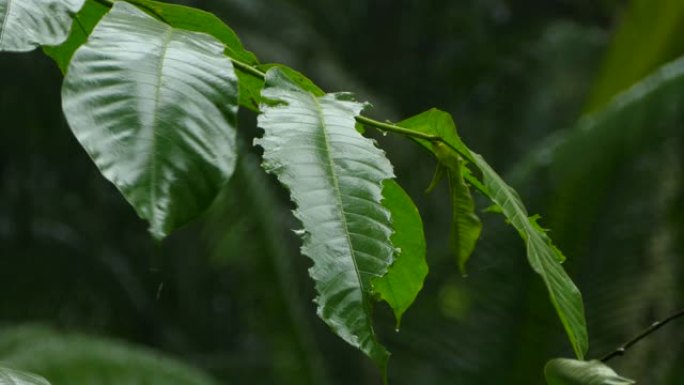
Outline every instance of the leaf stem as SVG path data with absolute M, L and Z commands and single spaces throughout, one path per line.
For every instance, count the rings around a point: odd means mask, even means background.
M 617 348 L 613 351 L 607 354 L 600 358 L 600 362 L 601 361 L 605 363 L 615 357 L 624 355 L 627 350 L 638 342 L 657 330 L 664 326 L 668 323 L 680 317 L 684 316 L 684 309 L 682 309 L 677 312 L 669 316 L 661 321 L 657 321 L 634 337 Z

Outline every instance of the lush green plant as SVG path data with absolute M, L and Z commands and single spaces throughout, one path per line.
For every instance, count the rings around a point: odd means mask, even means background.
M 303 253 L 315 262 L 309 273 L 316 283 L 318 314 L 337 335 L 369 356 L 384 372 L 389 354 L 376 337 L 372 321 L 372 305 L 377 298 L 386 301 L 394 310 L 398 323 L 419 292 L 427 272 L 422 221 L 410 198 L 393 178 L 392 166 L 375 142 L 362 134 L 370 128 L 402 135 L 417 142 L 438 160 L 433 186 L 443 178 L 449 183 L 452 211 L 451 248 L 462 274 L 482 228 L 470 190 L 471 185 L 492 202 L 488 210 L 501 213 L 525 241 L 530 266 L 541 276 L 578 360 L 584 359 L 588 343 L 581 295 L 562 267 L 564 256 L 553 244 L 535 215 L 529 215 L 519 196 L 481 157 L 461 142 L 450 114 L 433 109 L 395 124 L 372 119 L 360 114 L 366 106 L 345 93 L 327 94 L 300 73 L 280 64 L 260 64 L 252 53 L 244 49 L 234 32 L 213 15 L 191 8 L 145 0 L 118 1 L 1 0 L 0 5 L 0 50 L 25 51 L 41 46 L 66 75 L 62 92 L 64 113 L 76 137 L 104 175 L 150 225 L 150 233 L 159 240 L 203 213 L 232 174 L 238 155 L 236 117 L 238 105 L 259 112 L 258 124 L 265 134 L 255 143 L 263 149 L 263 167 L 289 189 L 297 217 L 302 223 Z M 550 384 L 589 383 L 618 378 L 598 364 L 575 361 L 553 361 L 547 368 Z

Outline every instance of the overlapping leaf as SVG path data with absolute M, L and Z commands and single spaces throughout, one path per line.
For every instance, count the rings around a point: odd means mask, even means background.
M 267 71 L 258 126 L 265 130 L 264 137 L 254 142 L 264 149 L 264 168 L 276 176 L 290 191 L 292 200 L 297 204 L 295 214 L 305 227 L 301 232 L 304 242 L 302 252 L 314 261 L 310 274 L 315 282 L 319 315 L 341 338 L 366 353 L 384 370 L 388 356 L 386 349 L 378 342 L 372 325 L 371 308 L 373 298 L 372 280 L 385 274 L 392 260 L 394 248 L 390 240 L 391 230 L 390 212 L 381 204 L 383 181 L 393 177 L 392 167 L 382 151 L 376 148 L 371 140 L 363 137 L 355 129 L 355 118 L 363 108 L 362 104 L 352 101 L 348 94 L 330 94 L 318 97 L 300 88 L 277 67 Z
M 431 142 L 424 140 L 417 140 L 420 144 L 429 149 L 440 159 L 447 159 L 443 163 L 448 163 L 450 158 L 461 156 L 474 164 L 480 171 L 482 175 L 481 183 L 471 176 L 467 179 L 474 184 L 496 204 L 498 209 L 518 232 L 527 245 L 528 260 L 534 271 L 541 275 L 548 290 L 552 302 L 567 333 L 572 346 L 578 358 L 583 358 L 588 346 L 588 338 L 581 294 L 560 264 L 566 258 L 554 245 L 544 230 L 538 225 L 536 216 L 529 216 L 523 203 L 516 191 L 506 184 L 481 156 L 469 150 L 455 132 L 455 126 L 449 114 L 434 109 L 400 123 L 405 127 L 442 138 L 441 142 Z M 464 172 L 468 172 L 467 167 L 463 167 Z
M 634 381 L 620 376 L 609 367 L 601 362 L 596 360 L 588 361 L 581 361 L 570 359 L 558 358 L 549 361 L 546 365 L 544 371 L 546 379 L 548 385 L 628 385 L 635 384 Z
M 230 60 L 223 55 L 224 45 L 208 35 L 175 29 L 157 20 L 129 4 L 118 1 L 95 29 L 87 42 L 74 55 L 65 79 L 62 92 L 64 112 L 74 133 L 105 177 L 116 185 L 142 218 L 150 221 L 150 230 L 155 237 L 160 238 L 199 215 L 213 200 L 218 191 L 232 174 L 235 162 L 235 127 L 237 107 L 237 81 Z
M 48 381 L 41 377 L 34 374 L 24 372 L 2 367 L 0 367 L 0 385 L 50 385 Z
M 460 149 L 460 153 L 469 158 L 469 153 L 467 149 L 461 142 L 456 131 L 456 127 L 450 115 L 436 109 L 432 109 L 400 122 L 399 125 L 424 133 L 434 135 L 443 139 L 445 143 L 435 142 L 420 139 L 416 141 L 431 152 L 438 159 L 437 173 L 431 187 L 433 187 L 442 175 L 446 175 L 450 193 L 452 210 L 452 217 L 450 235 L 450 248 L 456 257 L 460 271 L 465 275 L 466 269 L 466 264 L 474 250 L 482 229 L 481 221 L 475 212 L 475 205 L 469 188 L 464 179 L 464 174 L 469 172 L 462 157 L 452 149 Z
M 421 217 L 413 202 L 406 192 L 393 180 L 386 180 L 383 189 L 383 205 L 390 210 L 392 225 L 395 231 L 391 236 L 391 240 L 396 249 L 394 261 L 385 276 L 377 278 L 373 281 L 374 291 L 385 301 L 390 305 L 394 312 L 397 323 L 397 328 L 399 328 L 402 316 L 414 301 L 421 289 L 428 272 L 428 267 L 425 259 L 426 249 L 426 244 Z
M 43 52 L 54 60 L 62 73 L 66 73 L 70 61 L 73 55 L 78 48 L 85 43 L 88 37 L 96 25 L 109 9 L 104 5 L 94 0 L 85 0 L 82 8 L 74 17 L 74 22 L 75 26 L 71 30 L 68 37 L 62 44 L 55 46 L 47 46 L 43 47 Z
M 0 0 L 0 51 L 8 51 L 21 52 L 30 51 L 41 45 L 57 45 L 62 43 L 67 37 L 72 24 L 72 16 L 82 7 L 84 0 Z

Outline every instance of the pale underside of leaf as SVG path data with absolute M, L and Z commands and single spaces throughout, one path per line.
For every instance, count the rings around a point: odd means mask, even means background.
M 381 203 L 383 181 L 393 177 L 392 167 L 382 151 L 375 147 L 372 141 L 360 135 L 355 129 L 355 118 L 365 106 L 351 100 L 347 94 L 330 94 L 318 97 L 300 88 L 280 69 L 274 68 L 267 72 L 262 104 L 258 124 L 264 131 L 264 136 L 254 142 L 264 148 L 263 167 L 278 178 L 290 191 L 291 197 L 298 207 L 293 214 L 303 223 L 303 253 L 312 259 L 314 263 L 310 270 L 317 292 L 318 314 L 339 336 L 368 355 L 384 370 L 388 356 L 387 351 L 377 340 L 372 324 L 372 279 L 384 275 L 392 259 L 394 249 L 390 241 L 391 229 L 390 213 Z
M 235 130 L 237 107 L 237 80 L 230 60 L 223 55 L 224 45 L 208 35 L 175 29 L 155 19 L 127 3 L 117 2 L 92 33 L 87 43 L 79 48 L 71 61 L 62 90 L 64 112 L 73 132 L 106 178 L 115 184 L 141 217 L 149 221 L 151 232 L 158 240 L 202 213 L 232 174 L 235 163 Z
M 544 372 L 548 385 L 631 385 L 636 383 L 634 381 L 620 376 L 609 367 L 601 362 L 596 360 L 588 361 L 581 361 L 563 358 L 558 358 L 549 361 L 545 366 Z
M 82 6 L 85 0 L 0 0 L 0 51 L 8 51 L 21 52 L 30 51 L 41 45 L 57 45 L 62 43 L 67 37 L 72 24 L 72 17 Z
M 34 374 L 24 372 L 2 367 L 0 367 L 0 385 L 50 385 L 48 381 L 41 377 Z

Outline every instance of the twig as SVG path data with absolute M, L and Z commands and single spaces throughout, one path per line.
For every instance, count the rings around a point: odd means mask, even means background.
M 665 325 L 670 322 L 684 315 L 684 309 L 682 309 L 677 312 L 669 316 L 663 320 L 654 322 L 651 326 L 644 330 L 636 336 L 623 344 L 619 347 L 613 351 L 603 356 L 600 360 L 604 363 L 615 357 L 624 355 L 627 350 L 638 342 Z

